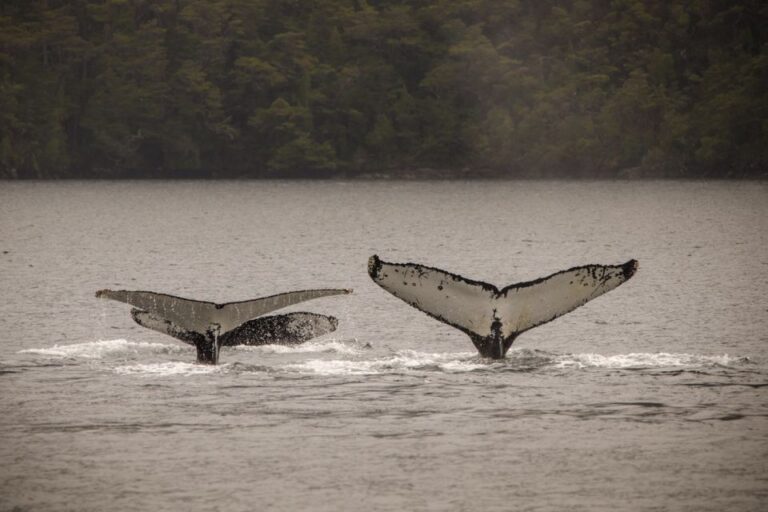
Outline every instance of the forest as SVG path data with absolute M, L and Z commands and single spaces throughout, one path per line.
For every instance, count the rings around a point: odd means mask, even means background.
M 1 0 L 0 5 L 0 178 L 325 178 L 330 177 L 505 178 L 768 178 L 768 1 L 751 0 Z

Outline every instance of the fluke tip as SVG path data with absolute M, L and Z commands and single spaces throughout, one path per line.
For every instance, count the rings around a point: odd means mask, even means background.
M 636 259 L 632 259 L 622 265 L 622 269 L 625 277 L 627 279 L 631 278 L 637 271 L 639 267 L 639 263 Z
M 382 264 L 380 260 L 377 255 L 372 255 L 368 261 L 368 273 L 370 277 L 374 279 L 378 277 L 379 270 L 381 269 Z

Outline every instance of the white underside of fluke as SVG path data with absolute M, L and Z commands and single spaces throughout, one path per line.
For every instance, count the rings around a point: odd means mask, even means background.
M 626 265 L 591 265 L 574 268 L 534 281 L 512 285 L 500 290 L 493 285 L 467 279 L 442 270 L 411 263 L 399 264 L 383 262 L 374 255 L 369 262 L 369 274 L 378 285 L 414 307 L 434 317 L 467 333 L 483 337 L 491 336 L 495 323 L 504 338 L 520 333 L 554 319 L 617 287 L 628 279 L 624 270 Z

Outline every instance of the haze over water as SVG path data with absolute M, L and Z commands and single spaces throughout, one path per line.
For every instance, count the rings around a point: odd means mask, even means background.
M 3 182 L 0 187 L 0 410 L 0 510 L 383 510 L 762 510 L 768 497 L 768 183 L 751 182 L 150 182 Z M 422 314 L 377 287 L 366 275 L 366 258 L 375 253 L 386 260 L 420 262 L 500 286 L 541 277 L 576 265 L 640 260 L 640 270 L 628 283 L 566 316 L 519 336 L 505 361 L 479 359 L 467 336 Z M 195 365 L 195 348 L 132 323 L 127 305 L 95 299 L 94 291 L 104 288 L 150 290 L 223 303 L 296 289 L 350 286 L 355 294 L 314 300 L 286 310 L 332 314 L 340 319 L 339 331 L 299 347 L 245 347 L 223 350 L 219 367 Z

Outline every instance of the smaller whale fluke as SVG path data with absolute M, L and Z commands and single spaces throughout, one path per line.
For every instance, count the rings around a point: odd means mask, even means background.
M 532 328 L 555 319 L 624 283 L 635 274 L 639 264 L 634 259 L 620 265 L 590 265 L 572 268 L 533 281 L 514 284 L 500 290 L 494 285 L 469 279 L 438 269 L 411 263 L 400 264 L 384 262 L 375 255 L 368 260 L 368 274 L 378 285 L 415 308 L 467 334 L 482 356 L 502 359 L 518 335 Z
M 280 344 L 289 345 L 300 344 L 316 337 L 335 331 L 338 325 L 338 318 L 309 312 L 296 312 L 285 314 L 260 317 L 246 322 L 234 329 L 223 334 L 220 340 L 220 346 L 230 346 L 243 345 L 256 346 L 270 344 Z M 153 315 L 147 312 L 135 308 L 130 311 L 134 321 L 142 326 L 171 336 L 191 345 L 196 345 L 204 341 L 204 336 L 196 332 L 183 329 L 168 320 Z
M 267 313 L 316 298 L 352 293 L 347 289 L 318 289 L 289 292 L 251 300 L 221 304 L 182 298 L 170 295 L 146 291 L 102 290 L 96 292 L 96 297 L 110 299 L 136 306 L 132 311 L 133 318 L 140 325 L 163 333 L 196 346 L 198 362 L 213 364 L 218 362 L 219 348 L 224 345 L 272 343 L 278 341 L 289 343 L 299 343 L 334 330 L 338 322 L 336 318 L 312 313 L 295 313 L 258 318 Z

